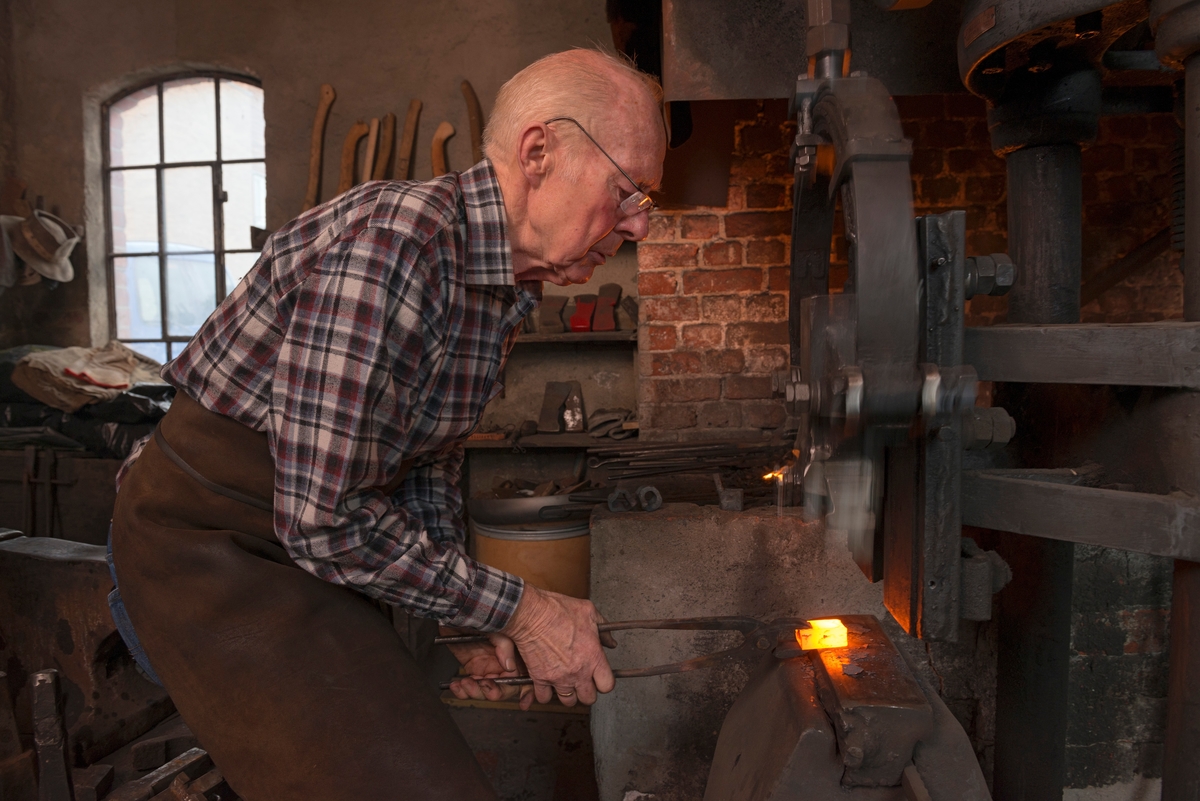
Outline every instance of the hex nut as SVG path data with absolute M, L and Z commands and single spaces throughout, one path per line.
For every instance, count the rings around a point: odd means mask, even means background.
M 964 422 L 963 445 L 966 450 L 997 449 L 1009 443 L 1016 432 L 1015 420 L 1001 407 L 974 407 Z
M 806 36 L 807 51 L 811 56 L 824 51 L 844 51 L 849 49 L 849 26 L 842 23 L 828 23 L 809 27 Z
M 993 290 L 987 294 L 1000 296 L 1007 293 L 1015 283 L 1015 265 L 1007 253 L 997 253 L 990 256 L 995 265 Z

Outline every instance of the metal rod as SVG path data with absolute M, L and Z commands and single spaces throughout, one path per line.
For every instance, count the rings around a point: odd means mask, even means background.
M 1074 555 L 1073 543 L 1003 533 L 998 549 L 1014 570 L 1014 581 L 999 594 L 996 741 L 994 791 L 997 801 L 1059 801 L 1065 784 L 1072 586 Z M 1017 266 L 1017 280 L 1009 296 L 1009 323 L 1075 323 L 1079 321 L 1082 244 L 1082 188 L 1080 146 L 1071 143 L 1030 147 L 1008 154 L 1007 163 L 1009 250 Z
M 1169 669 L 1162 794 L 1163 801 L 1193 801 L 1200 798 L 1200 685 L 1200 563 L 1177 560 L 1174 565 L 1170 631 Z M 1194 54 L 1185 61 L 1185 214 L 1183 263 L 1184 275 L 1184 319 L 1190 321 L 1200 321 L 1200 54 Z M 1172 483 L 1186 492 L 1196 494 L 1200 488 L 1200 393 L 1185 391 L 1171 399 L 1174 413 L 1168 420 L 1178 427 L 1163 439 L 1173 449 L 1163 457 L 1171 472 Z

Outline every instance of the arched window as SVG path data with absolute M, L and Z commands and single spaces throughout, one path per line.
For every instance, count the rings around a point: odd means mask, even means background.
M 205 73 L 162 79 L 118 95 L 103 106 L 103 166 L 108 235 L 107 249 L 111 335 L 161 363 L 175 357 L 215 307 L 248 271 L 259 255 L 251 249 L 251 227 L 265 228 L 266 199 L 263 92 L 256 83 L 241 77 Z

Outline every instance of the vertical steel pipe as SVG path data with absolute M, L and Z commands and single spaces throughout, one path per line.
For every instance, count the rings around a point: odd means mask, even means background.
M 1163 801 L 1197 801 L 1200 797 L 1200 564 L 1178 560 L 1174 566 L 1174 576 L 1170 626 L 1167 719 L 1164 742 Z M 1200 54 L 1193 54 L 1186 61 L 1184 123 L 1185 149 L 1185 220 L 1183 261 L 1184 279 L 1184 318 L 1189 321 L 1200 321 Z M 1183 392 L 1170 399 L 1164 442 L 1173 452 L 1164 454 L 1164 462 L 1172 472 L 1172 484 L 1187 492 L 1200 496 L 1200 393 Z
M 1016 282 L 1008 296 L 1008 321 L 1024 323 L 1071 323 L 1079 321 L 1082 241 L 1081 225 L 1082 213 L 1081 154 L 1078 144 L 1055 144 L 1029 147 L 1012 152 L 1007 158 L 1009 252 L 1017 266 Z
M 1061 801 L 1066 775 L 1067 702 L 1074 544 L 1004 533 L 999 550 L 1013 569 L 1014 581 L 999 594 L 996 753 L 993 787 L 996 801 Z M 1082 240 L 1081 231 L 1082 198 L 1080 148 L 1077 144 L 1052 144 L 1022 148 L 1007 155 L 1009 251 L 1017 267 L 1017 280 L 1009 295 L 1008 321 L 1024 323 L 1073 323 L 1079 320 Z

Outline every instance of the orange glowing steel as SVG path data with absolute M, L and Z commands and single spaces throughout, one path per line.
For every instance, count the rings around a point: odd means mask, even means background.
M 810 629 L 796 629 L 796 638 L 802 650 L 812 650 L 828 648 L 839 648 L 848 646 L 848 632 L 844 624 L 838 619 L 809 620 Z
M 771 472 L 764 475 L 763 479 L 767 481 L 777 480 L 783 477 L 783 470 L 776 470 Z

